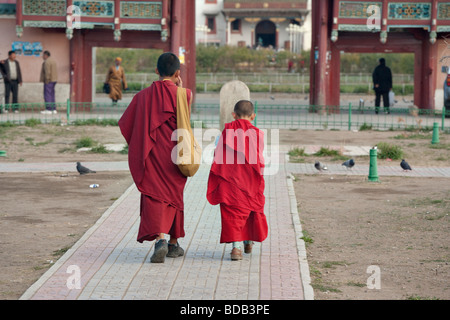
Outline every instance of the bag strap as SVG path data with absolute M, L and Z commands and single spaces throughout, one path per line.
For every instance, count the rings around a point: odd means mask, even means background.
M 187 97 L 187 93 L 185 88 L 178 87 L 177 90 L 177 123 L 183 119 L 187 122 L 184 122 L 190 125 L 190 115 L 188 109 Z

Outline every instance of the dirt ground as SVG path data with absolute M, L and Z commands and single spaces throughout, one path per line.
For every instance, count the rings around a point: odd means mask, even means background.
M 450 300 L 450 242 L 449 238 L 450 222 L 450 179 L 444 178 L 381 177 L 379 182 L 369 182 L 366 176 L 308 174 L 310 175 L 296 175 L 294 185 L 307 253 L 315 299 L 320 300 L 362 300 L 437 299 Z M 336 132 L 298 131 L 298 141 L 303 144 L 341 145 L 374 145 L 380 142 L 386 142 L 400 146 L 405 151 L 405 157 L 413 168 L 423 166 L 450 167 L 450 135 L 441 135 L 439 147 L 431 145 L 431 133 L 423 132 Z M 325 163 L 344 162 L 333 158 L 308 156 L 302 160 L 313 163 L 317 160 Z M 389 161 L 378 159 L 378 166 L 399 166 L 399 161 Z M 369 164 L 369 157 L 356 157 L 356 163 Z M 280 135 L 285 142 L 290 142 L 292 137 L 287 131 Z
M 0 283 L 0 299 L 17 299 L 68 249 L 85 233 L 132 183 L 130 172 L 101 172 L 81 176 L 75 172 L 23 173 L 10 173 L 0 172 L 0 188 L 2 195 L 0 202 Z M 35 127 L 18 126 L 8 128 L 0 127 L 0 149 L 7 152 L 7 157 L 0 157 L 0 162 L 40 163 L 45 162 L 73 162 L 74 168 L 76 161 L 124 161 L 128 156 L 117 152 L 101 153 L 77 152 L 76 142 L 83 138 L 92 138 L 93 145 L 118 144 L 125 142 L 117 127 L 83 126 L 78 127 L 72 126 L 63 127 L 54 125 L 39 125 Z M 92 189 L 88 186 L 95 183 L 101 187 Z
M 382 178 L 379 183 L 367 183 L 366 177 L 298 175 L 295 186 L 301 221 L 307 241 L 308 258 L 316 299 L 367 299 L 450 298 L 450 284 L 449 199 L 450 180 L 421 178 Z M 0 179 L 2 195 L 0 205 L 0 299 L 17 299 L 69 248 L 87 231 L 107 209 L 133 183 L 128 172 L 104 172 L 83 176 L 73 172 L 29 173 L 2 173 Z M 94 145 L 125 143 L 117 127 L 38 125 L 34 127 L 0 127 L 0 149 L 7 152 L 7 157 L 0 157 L 0 162 L 65 162 L 88 161 L 126 161 L 127 154 L 77 152 L 76 142 L 83 138 L 92 138 Z M 301 144 L 344 145 L 373 145 L 383 141 L 399 145 L 412 166 L 449 166 L 450 135 L 440 135 L 440 148 L 430 148 L 431 133 L 403 132 L 389 132 L 367 131 L 359 132 L 331 131 L 281 130 L 279 142 L 293 147 Z M 368 276 L 367 267 L 374 265 L 380 267 L 381 289 L 368 289 L 366 283 Z M 377 165 L 398 165 L 398 163 L 383 161 Z M 368 162 L 368 157 L 360 157 L 356 163 Z M 324 162 L 341 161 L 340 159 L 321 158 Z M 91 189 L 88 185 L 98 183 L 101 188 Z M 314 156 L 307 156 L 304 161 L 314 161 Z M 392 137 L 402 135 L 402 140 Z

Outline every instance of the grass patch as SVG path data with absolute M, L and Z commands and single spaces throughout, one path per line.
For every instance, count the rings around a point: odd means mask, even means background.
M 417 295 L 412 295 L 405 298 L 408 300 L 440 300 L 439 298 L 433 297 L 424 297 Z
M 360 126 L 359 131 L 363 131 L 372 130 L 372 125 L 370 124 L 362 123 L 364 124 Z
M 128 145 L 125 145 L 121 151 L 118 152 L 121 154 L 128 154 Z
M 4 122 L 0 123 L 0 127 L 11 127 L 16 126 L 13 122 L 9 121 Z
M 432 138 L 432 134 L 413 133 L 414 134 L 412 134 L 403 133 L 393 137 L 393 139 L 401 140 L 410 139 L 424 139 L 431 140 Z
M 291 149 L 288 153 L 289 156 L 297 157 L 302 156 L 307 156 L 305 152 L 305 149 L 301 148 L 293 148 L 295 149 Z
M 323 268 L 334 268 L 336 266 L 344 266 L 348 265 L 348 263 L 344 261 L 324 261 L 322 265 Z
M 103 145 L 97 145 L 99 146 L 92 147 L 90 151 L 91 153 L 95 153 L 104 154 L 112 152 L 108 150 L 107 150 L 105 146 Z
M 25 126 L 31 127 L 35 127 L 37 125 L 41 124 L 41 120 L 40 119 L 30 118 L 31 119 L 26 119 L 24 123 Z
M 34 143 L 34 138 L 28 137 L 24 139 L 29 142 L 30 145 L 36 146 L 40 146 L 48 144 L 52 142 L 53 140 L 54 139 L 50 139 L 46 141 L 36 143 L 35 141 Z
M 62 248 L 58 250 L 54 251 L 52 255 L 59 258 L 60 257 L 70 249 L 70 247 L 65 247 L 63 248 Z
M 319 151 L 314 154 L 315 156 L 322 157 L 328 157 L 326 156 L 335 157 L 341 156 L 341 152 L 337 150 L 333 150 L 326 147 L 321 147 Z
M 309 156 L 305 153 L 305 149 L 303 148 L 295 148 L 288 151 L 289 159 L 289 161 L 293 163 L 305 163 L 306 161 L 303 157 Z
M 116 119 L 87 119 L 85 120 L 75 120 L 73 123 L 73 125 L 78 126 L 87 125 L 91 125 L 110 126 L 118 126 L 118 120 Z
M 402 159 L 403 155 L 403 151 L 400 146 L 395 145 L 384 142 L 380 142 L 377 146 L 378 146 L 378 158 L 382 159 L 386 159 L 389 158 L 393 160 L 395 160 Z
M 323 292 L 328 292 L 339 293 L 342 291 L 338 289 L 327 285 L 323 283 L 321 279 L 315 279 L 311 285 L 315 291 L 316 290 Z
M 348 283 L 347 281 L 347 286 L 362 287 L 366 287 L 367 285 L 368 284 L 358 282 L 350 281 Z
M 94 142 L 92 138 L 88 137 L 83 137 L 79 139 L 75 142 L 77 148 L 88 148 L 93 146 L 94 144 Z
M 450 144 L 440 143 L 436 144 L 430 144 L 429 147 L 430 149 L 441 150 L 450 150 Z
M 445 208 L 450 207 L 450 200 L 442 199 L 433 199 L 429 197 L 424 197 L 426 198 L 415 199 L 411 200 L 410 205 L 411 206 L 415 207 L 420 206 L 430 206 L 438 208 Z
M 306 230 L 303 230 L 303 236 L 299 238 L 301 239 L 305 242 L 306 246 L 309 244 L 315 243 L 314 242 L 314 241 L 310 236 Z

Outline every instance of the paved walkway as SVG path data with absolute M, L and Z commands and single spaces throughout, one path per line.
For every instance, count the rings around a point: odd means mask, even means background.
M 136 237 L 139 224 L 139 206 L 140 194 L 133 185 L 110 207 L 90 230 L 34 284 L 24 293 L 21 299 L 157 299 L 204 300 L 256 300 L 313 299 L 313 292 L 309 282 L 309 272 L 304 244 L 301 238 L 301 230 L 292 183 L 287 177 L 284 166 L 281 162 L 278 175 L 266 176 L 266 213 L 269 225 L 269 237 L 262 243 L 256 243 L 251 255 L 245 255 L 242 261 L 230 261 L 231 245 L 219 244 L 220 228 L 220 215 L 219 206 L 210 206 L 205 197 L 209 166 L 204 163 L 195 177 L 188 179 L 185 194 L 185 223 L 186 237 L 179 241 L 185 251 L 185 257 L 174 259 L 167 258 L 165 264 L 150 264 L 149 259 L 153 251 L 154 242 L 138 243 Z M 37 171 L 43 164 L 25 165 L 21 166 L 1 164 L 0 171 Z M 48 170 L 75 170 L 74 164 L 44 164 Z M 102 166 L 107 164 L 91 162 L 84 164 L 92 169 L 100 171 Z M 110 163 L 104 168 L 125 168 L 126 163 Z M 295 245 L 286 250 L 287 243 Z M 80 283 L 76 281 L 79 274 Z
M 185 256 L 177 259 L 166 258 L 165 264 L 153 264 L 149 262 L 153 249 L 154 242 L 138 243 L 136 237 L 139 224 L 139 206 L 140 194 L 133 185 L 119 198 L 70 250 L 65 253 L 43 276 L 24 293 L 21 299 L 79 300 L 92 299 L 108 299 L 215 300 L 306 300 L 315 299 L 311 285 L 304 241 L 300 239 L 302 231 L 297 208 L 291 173 L 317 173 L 312 164 L 297 164 L 285 163 L 286 156 L 284 152 L 279 158 L 280 162 L 274 164 L 278 169 L 277 174 L 266 176 L 266 213 L 269 225 L 269 237 L 262 243 L 256 243 L 251 255 L 245 254 L 243 261 L 230 261 L 231 245 L 219 244 L 220 228 L 220 215 L 219 206 L 210 206 L 205 197 L 209 166 L 204 163 L 195 177 L 188 179 L 185 191 L 185 223 L 186 237 L 179 241 L 185 252 Z M 75 165 L 71 163 L 50 164 L 2 163 L 0 167 L 0 172 L 36 171 L 75 171 Z M 450 168 L 416 168 L 411 172 L 404 172 L 398 167 L 378 167 L 379 175 L 430 176 L 450 177 Z M 329 171 L 323 174 L 368 175 L 368 166 L 357 166 L 351 171 L 339 165 L 329 165 Z M 126 162 L 97 163 L 90 162 L 84 164 L 94 170 L 129 170 Z

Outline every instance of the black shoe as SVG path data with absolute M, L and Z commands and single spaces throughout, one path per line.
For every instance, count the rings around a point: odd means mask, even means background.
M 174 244 L 168 244 L 168 252 L 166 256 L 169 257 L 174 258 L 179 257 L 184 255 L 184 249 L 181 248 L 178 243 Z
M 166 255 L 167 255 L 168 251 L 168 245 L 166 240 L 165 239 L 161 239 L 156 242 L 154 252 L 150 260 L 153 263 L 164 263 Z

